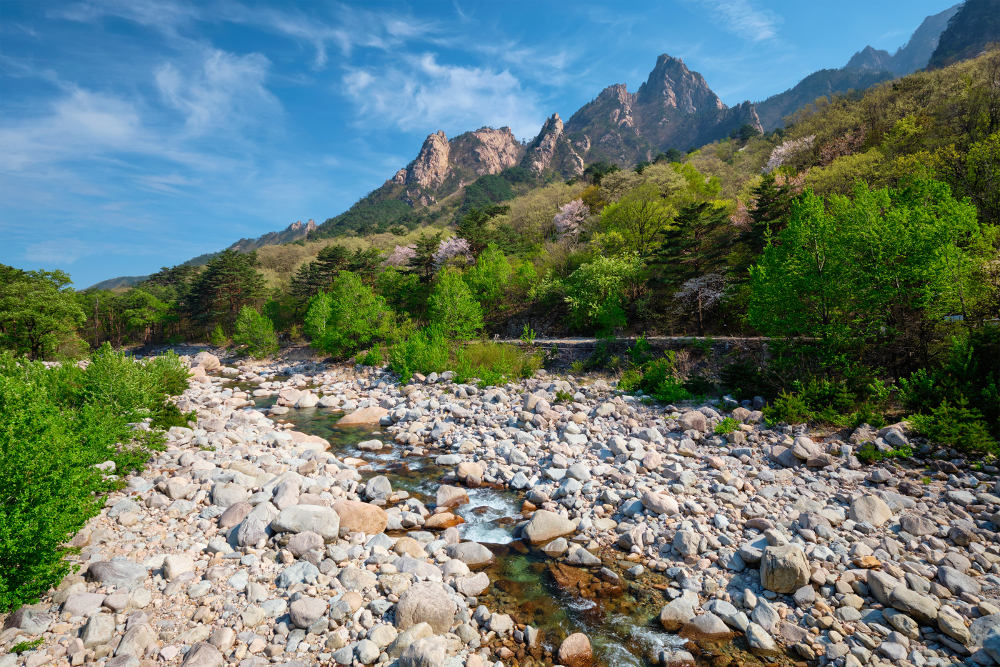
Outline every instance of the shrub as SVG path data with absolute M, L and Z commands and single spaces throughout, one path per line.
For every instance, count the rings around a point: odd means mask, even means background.
M 692 395 L 679 376 L 676 369 L 676 352 L 671 350 L 666 352 L 663 357 L 649 361 L 638 368 L 631 369 L 622 374 L 617 387 L 622 391 L 631 392 L 640 389 L 660 402 L 671 403 L 691 399 Z
M 133 430 L 132 424 L 146 418 L 166 420 L 179 411 L 166 401 L 168 394 L 186 386 L 186 371 L 175 354 L 140 363 L 106 345 L 93 354 L 86 369 L 66 364 L 51 369 L 7 355 L 0 356 L 0 479 L 4 502 L 0 503 L 0 612 L 36 601 L 41 594 L 58 583 L 71 567 L 63 558 L 66 540 L 103 506 L 103 494 L 120 485 L 123 476 L 141 469 L 152 450 L 162 448 L 162 434 L 154 430 Z M 110 460 L 116 464 L 115 476 L 108 475 L 93 466 Z
M 490 312 L 495 312 L 501 304 L 512 275 L 512 266 L 502 251 L 498 249 L 496 245 L 491 243 L 478 257 L 475 264 L 466 271 L 464 278 L 470 289 L 485 311 Z
M 912 450 L 908 447 L 904 447 L 882 451 L 877 448 L 871 443 L 866 443 L 859 448 L 855 453 L 858 460 L 865 464 L 870 464 L 893 458 L 904 458 L 912 455 Z
M 556 402 L 563 403 L 568 403 L 573 401 L 573 395 L 566 391 L 559 390 L 556 393 L 555 398 Z
M 450 355 L 449 342 L 440 327 L 430 326 L 413 332 L 393 345 L 389 353 L 389 368 L 399 376 L 403 383 L 409 382 L 415 372 L 426 373 L 447 371 Z
M 917 414 L 909 418 L 915 430 L 936 443 L 967 452 L 987 453 L 996 454 L 1000 449 L 997 442 L 991 435 L 981 413 L 977 409 L 969 407 L 966 401 L 962 400 L 953 405 L 948 400 L 944 400 L 928 414 Z
M 726 417 L 717 424 L 714 429 L 714 433 L 720 435 L 726 435 L 736 431 L 739 427 L 739 422 L 735 419 L 731 417 Z
M 357 355 L 356 362 L 362 365 L 375 367 L 380 366 L 384 363 L 385 354 L 380 344 L 376 344 L 368 350 Z
M 229 340 L 224 331 L 221 324 L 216 324 L 209 336 L 209 341 L 212 346 L 221 348 L 228 346 Z
M 279 348 L 277 337 L 270 319 L 248 306 L 243 306 L 236 321 L 233 342 L 244 350 L 251 357 L 262 357 L 271 355 L 277 352 Z
M 449 266 L 438 274 L 437 282 L 428 299 L 429 322 L 439 328 L 448 339 L 471 339 L 483 328 L 482 308 L 473 295 L 458 269 Z
M 764 407 L 763 414 L 769 425 L 780 423 L 797 424 L 808 422 L 811 418 L 812 414 L 805 402 L 799 394 L 781 391 L 771 404 Z

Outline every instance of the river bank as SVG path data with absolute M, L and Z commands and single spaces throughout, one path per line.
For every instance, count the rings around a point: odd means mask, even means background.
M 777 660 L 843 665 L 991 664 L 1000 642 L 998 519 L 994 469 L 970 470 L 942 460 L 934 469 L 898 464 L 862 468 L 852 451 L 865 441 L 895 444 L 907 438 L 905 427 L 858 431 L 843 439 L 817 442 L 791 429 L 768 429 L 752 406 L 663 407 L 618 394 L 606 380 L 540 375 L 516 384 L 486 390 L 430 376 L 403 387 L 379 371 L 316 364 L 220 366 L 212 355 L 199 355 L 192 384 L 178 406 L 199 413 L 194 429 L 171 428 L 167 448 L 75 538 L 81 570 L 41 603 L 5 618 L 0 648 L 41 636 L 41 646 L 18 657 L 0 655 L 0 664 L 214 665 L 317 664 L 483 665 L 488 664 L 751 664 Z M 724 436 L 713 434 L 724 415 L 738 420 L 739 428 Z

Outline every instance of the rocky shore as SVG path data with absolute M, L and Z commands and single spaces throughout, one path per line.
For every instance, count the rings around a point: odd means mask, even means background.
M 306 362 L 293 367 L 247 363 L 228 368 L 205 352 L 192 359 L 195 375 L 178 406 L 198 413 L 196 426 L 170 429 L 167 445 L 73 540 L 80 569 L 40 602 L 6 616 L 0 636 L 0 667 L 96 664 L 118 667 L 146 665 L 353 665 L 448 666 L 512 665 L 526 655 L 572 667 L 594 664 L 587 634 L 551 637 L 487 605 L 493 551 L 463 538 L 456 509 L 468 501 L 469 490 L 486 485 L 514 490 L 524 502 L 512 535 L 553 562 L 553 577 L 580 567 L 612 587 L 657 573 L 661 630 L 702 641 L 728 641 L 736 635 L 761 659 L 785 655 L 811 664 L 923 666 L 1000 664 L 1000 494 L 996 470 L 937 460 L 933 467 L 893 463 L 863 467 L 852 453 L 866 441 L 888 449 L 908 442 L 905 425 L 856 431 L 842 440 L 813 438 L 795 428 L 768 428 L 753 405 L 663 407 L 620 394 L 606 381 L 545 375 L 502 387 L 483 389 L 431 375 L 403 387 L 382 372 Z M 278 423 L 288 412 L 314 406 L 346 412 L 341 424 L 369 425 L 380 432 L 357 448 L 432 459 L 444 472 L 432 501 L 422 502 L 382 475 L 363 477 L 364 459 L 336 456 L 325 440 Z M 667 646 L 650 663 L 677 666 L 699 661 L 699 651 Z M 724 416 L 737 420 L 738 428 L 723 436 L 713 432 Z M 17 656 L 6 651 L 39 636 L 42 644 Z M 267 414 L 252 408 L 253 399 L 277 397 Z M 620 575 L 605 566 L 608 552 L 628 567 Z

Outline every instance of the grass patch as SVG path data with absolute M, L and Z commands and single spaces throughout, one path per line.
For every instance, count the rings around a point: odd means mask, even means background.
M 865 464 L 870 464 L 896 458 L 905 458 L 910 456 L 914 453 L 910 447 L 903 447 L 884 451 L 878 449 L 871 443 L 865 443 L 854 453 L 858 460 Z
M 480 386 L 492 386 L 531 376 L 542 366 L 542 356 L 538 353 L 524 351 L 517 346 L 489 341 L 470 342 L 466 344 L 449 340 L 438 327 L 430 326 L 416 331 L 393 345 L 389 352 L 389 365 L 391 370 L 399 375 L 402 382 L 409 382 L 415 372 L 425 374 L 450 370 L 455 371 L 455 380 L 459 382 L 477 381 Z
M 19 654 L 33 650 L 39 647 L 43 642 L 42 636 L 35 639 L 20 642 L 11 647 L 9 652 L 15 654 Z

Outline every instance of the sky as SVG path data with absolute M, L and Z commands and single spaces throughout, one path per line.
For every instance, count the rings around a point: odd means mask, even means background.
M 926 16 L 948 8 L 956 0 L 844 0 L 807 3 L 782 0 L 667 0 L 656 2 L 441 1 L 397 2 L 251 2 L 247 0 L 0 0 L 0 262 L 25 269 L 60 269 L 70 274 L 77 289 L 119 275 L 142 275 L 312 217 L 318 223 L 341 212 L 414 159 L 426 135 L 440 129 L 449 137 L 484 126 L 510 126 L 519 139 L 530 140 L 554 111 L 565 119 L 609 85 L 621 82 L 636 91 L 662 52 L 684 59 L 728 105 L 765 98 L 788 88 L 816 69 L 841 66 L 866 44 L 894 52 Z

